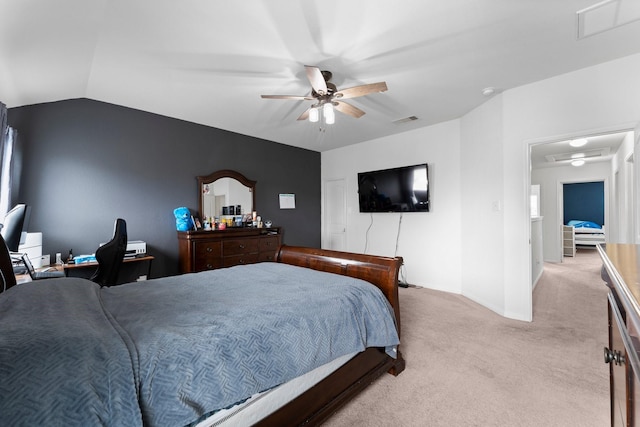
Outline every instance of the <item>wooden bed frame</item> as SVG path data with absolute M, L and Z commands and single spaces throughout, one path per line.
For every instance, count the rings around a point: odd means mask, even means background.
M 316 425 L 326 420 L 378 377 L 386 372 L 397 375 L 405 369 L 405 362 L 398 348 L 397 359 L 390 358 L 381 348 L 368 348 L 316 385 L 258 423 L 257 426 L 271 426 Z M 399 334 L 400 334 L 400 313 L 398 293 L 398 274 L 403 261 L 401 257 L 392 258 L 302 247 L 280 246 L 275 261 L 283 263 L 359 278 L 370 282 L 379 288 L 390 302 L 394 310 Z

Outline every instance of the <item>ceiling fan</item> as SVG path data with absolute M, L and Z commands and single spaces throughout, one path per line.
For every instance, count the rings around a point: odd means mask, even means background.
M 366 113 L 362 110 L 341 100 L 359 97 L 376 92 L 383 92 L 387 90 L 386 82 L 381 82 L 356 86 L 354 87 L 338 90 L 335 84 L 331 83 L 332 73 L 313 66 L 305 66 L 306 74 L 312 88 L 310 95 L 306 96 L 284 95 L 261 95 L 262 98 L 271 99 L 307 100 L 316 102 L 300 115 L 297 120 L 304 120 L 308 119 L 312 122 L 318 122 L 321 110 L 326 124 L 332 124 L 335 120 L 334 109 L 355 118 L 359 118 Z

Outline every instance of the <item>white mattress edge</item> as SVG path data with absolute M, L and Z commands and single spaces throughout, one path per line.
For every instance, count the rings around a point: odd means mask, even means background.
M 272 413 L 309 389 L 353 358 L 358 353 L 352 353 L 338 358 L 307 373 L 267 391 L 253 395 L 246 401 L 233 407 L 219 411 L 196 425 L 195 427 L 220 427 L 244 425 L 251 425 Z

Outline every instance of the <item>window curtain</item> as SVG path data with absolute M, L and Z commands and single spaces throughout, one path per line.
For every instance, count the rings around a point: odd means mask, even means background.
M 12 195 L 11 193 L 13 185 L 12 178 L 14 170 L 14 154 L 15 142 L 17 138 L 17 132 L 12 128 L 8 126 L 7 113 L 7 108 L 5 104 L 0 102 L 0 219 L 4 217 L 11 207 Z

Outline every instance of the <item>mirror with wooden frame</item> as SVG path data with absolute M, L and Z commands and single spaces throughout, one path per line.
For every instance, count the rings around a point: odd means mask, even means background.
M 232 206 L 237 210 L 237 206 L 241 206 L 241 213 L 233 211 L 235 215 L 244 214 L 248 214 L 256 210 L 255 199 L 255 189 L 256 181 L 250 180 L 238 172 L 231 170 L 220 170 L 209 175 L 197 177 L 199 194 L 199 211 L 202 218 L 217 217 L 221 217 L 225 208 Z

